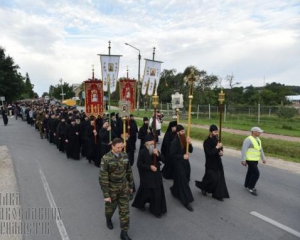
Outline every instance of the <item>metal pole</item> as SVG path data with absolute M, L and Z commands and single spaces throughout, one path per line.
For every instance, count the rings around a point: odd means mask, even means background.
M 260 123 L 260 104 L 258 104 L 258 123 Z
M 110 86 L 111 82 L 110 75 L 108 75 L 108 99 L 109 107 L 108 105 L 109 113 L 109 125 L 111 128 L 111 104 L 110 99 L 111 101 L 110 97 L 111 99 L 110 90 Z M 110 143 L 112 139 L 111 140 L 111 136 L 112 128 L 110 132 L 109 130 L 109 143 Z M 111 43 L 109 40 L 109 48 L 108 46 L 109 56 L 110 54 L 111 47 L 110 44 Z
M 64 101 L 64 96 L 62 83 L 62 79 L 58 80 L 61 82 L 61 88 L 62 94 L 61 92 L 62 97 L 62 101 Z
M 211 119 L 211 105 L 209 103 L 209 119 Z
M 141 58 L 140 51 L 139 49 L 138 62 L 138 81 L 137 88 L 138 86 L 137 101 L 137 116 L 139 116 L 139 112 L 140 98 L 140 88 L 141 90 L 140 81 L 140 64 Z
M 137 101 L 136 105 L 137 111 L 137 116 L 139 116 L 139 110 L 140 106 L 139 108 L 140 102 L 140 88 L 141 90 L 140 81 L 140 65 L 141 57 L 140 50 L 137 48 L 127 43 L 124 44 L 127 45 L 139 51 L 138 58 L 138 76 L 137 91 Z
M 224 122 L 226 122 L 226 118 L 227 108 L 225 103 L 224 108 Z
M 223 104 L 220 104 L 220 108 L 219 121 L 219 140 L 221 143 L 222 139 L 222 110 Z
M 197 119 L 199 119 L 199 103 L 197 106 Z

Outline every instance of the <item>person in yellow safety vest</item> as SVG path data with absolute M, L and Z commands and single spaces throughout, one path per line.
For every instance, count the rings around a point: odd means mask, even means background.
M 259 138 L 260 134 L 264 131 L 258 127 L 252 127 L 251 130 L 251 135 L 249 136 L 244 140 L 241 153 L 242 157 L 241 164 L 244 166 L 248 166 L 248 170 L 246 176 L 244 186 L 251 194 L 257 196 L 257 191 L 255 188 L 255 186 L 259 178 L 260 174 L 258 167 L 258 163 L 260 159 L 265 165 L 266 161 L 266 160 L 262 146 L 261 140 Z

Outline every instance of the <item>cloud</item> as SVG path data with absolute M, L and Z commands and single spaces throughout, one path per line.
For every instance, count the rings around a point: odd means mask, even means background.
M 92 1 L 94 0 L 75 1 L 17 0 L 0 3 L 0 45 L 6 48 L 8 54 L 14 57 L 15 61 L 21 68 L 22 74 L 29 73 L 31 80 L 35 85 L 35 90 L 40 94 L 48 89 L 50 84 L 55 85 L 60 78 L 71 84 L 81 82 L 91 76 L 91 65 L 95 64 L 95 76 L 101 78 L 99 54 L 108 54 L 108 41 L 111 40 L 111 53 L 123 55 L 120 64 L 120 76 L 126 76 L 126 70 L 128 65 L 130 76 L 137 78 L 138 69 L 137 50 L 125 45 L 125 41 L 141 50 L 142 59 L 152 57 L 153 47 L 157 48 L 155 58 L 164 62 L 162 67 L 169 69 L 174 68 L 181 73 L 188 65 L 193 65 L 208 72 L 224 77 L 228 74 L 234 74 L 237 80 L 245 86 L 250 84 L 261 85 L 263 76 L 271 82 L 298 84 L 299 69 L 300 29 L 299 31 L 300 18 L 299 14 L 300 6 L 297 0 L 283 1 L 278 0 L 252 1 L 222 0 L 218 1 L 194 0 L 183 1 L 179 0 L 139 0 L 135 1 L 125 0 Z M 141 61 L 141 73 L 145 62 Z

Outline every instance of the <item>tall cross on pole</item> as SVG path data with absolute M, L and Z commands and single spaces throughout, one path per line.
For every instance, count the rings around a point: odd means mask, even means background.
M 189 85 L 189 97 L 188 95 L 189 101 L 188 118 L 187 135 L 187 137 L 190 137 L 191 119 L 191 115 L 193 94 L 193 90 L 194 82 L 200 77 L 196 76 L 195 77 L 194 68 L 190 68 L 190 74 L 186 77 L 184 79 Z M 189 144 L 187 141 L 186 150 L 186 154 L 189 154 Z

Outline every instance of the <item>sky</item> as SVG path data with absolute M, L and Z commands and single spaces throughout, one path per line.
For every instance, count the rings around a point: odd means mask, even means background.
M 229 87 L 225 79 L 227 75 L 234 75 L 234 82 L 239 82 L 241 86 L 261 86 L 274 82 L 283 84 L 300 86 L 300 0 L 132 0 L 63 0 L 59 1 L 49 0 L 0 0 L 0 46 L 5 48 L 6 54 L 13 58 L 23 76 L 28 73 L 35 90 L 40 96 L 43 92 L 48 92 L 50 85 L 58 85 L 60 79 L 70 84 L 80 83 L 92 77 L 92 66 L 94 65 L 95 77 L 102 79 L 99 54 L 108 54 L 108 42 L 111 41 L 111 55 L 121 55 L 119 77 L 125 77 L 128 68 L 129 78 L 138 78 L 138 50 L 126 45 L 128 43 L 138 49 L 142 57 L 141 64 L 141 76 L 145 66 L 145 58 L 152 59 L 153 48 L 155 47 L 155 59 L 162 62 L 162 69 L 176 69 L 177 73 L 183 72 L 186 67 L 191 65 L 222 78 L 222 87 Z

